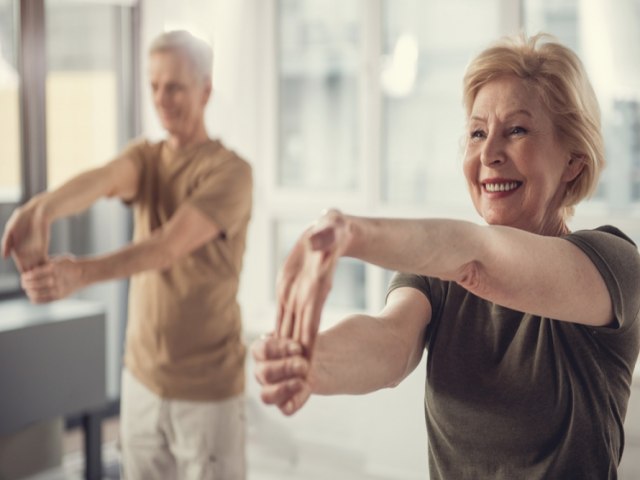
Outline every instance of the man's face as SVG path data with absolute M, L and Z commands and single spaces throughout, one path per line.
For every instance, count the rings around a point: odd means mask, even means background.
M 204 109 L 209 98 L 211 90 L 210 81 L 199 77 L 189 59 L 178 51 L 167 50 L 153 53 L 150 57 L 149 75 L 153 101 L 162 125 L 172 135 L 186 137 L 190 136 L 204 122 Z

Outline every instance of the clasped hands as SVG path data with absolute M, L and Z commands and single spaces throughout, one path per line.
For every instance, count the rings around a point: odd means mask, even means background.
M 314 350 L 324 304 L 331 288 L 333 276 L 338 259 L 345 254 L 351 238 L 346 219 L 342 213 L 336 210 L 329 210 L 312 226 L 301 235 L 282 266 L 278 276 L 276 289 L 277 305 L 277 319 L 275 332 L 252 343 L 251 352 L 256 363 L 255 376 L 262 386 L 261 397 L 265 403 L 275 405 L 286 415 L 292 415 L 304 405 L 317 385 L 318 377 L 314 362 Z
M 21 275 L 21 285 L 29 298 L 34 303 L 44 303 L 66 297 L 79 288 L 80 284 L 80 272 L 76 261 L 70 256 L 64 256 L 49 258 L 47 253 L 49 244 L 49 225 L 37 206 L 32 203 L 27 204 L 15 210 L 7 222 L 2 239 L 2 254 L 5 259 L 11 255 Z

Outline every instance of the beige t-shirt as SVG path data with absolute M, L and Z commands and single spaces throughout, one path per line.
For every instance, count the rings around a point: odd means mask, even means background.
M 153 143 L 143 140 L 135 142 L 125 150 L 124 154 L 134 160 L 140 172 L 140 182 L 137 194 L 131 201 L 134 217 L 134 242 L 143 240 L 168 221 L 181 204 L 188 201 L 213 221 L 223 233 L 164 270 L 150 270 L 131 276 L 129 297 L 129 312 L 125 356 L 125 365 L 136 378 L 161 397 L 195 401 L 215 401 L 239 394 L 244 390 L 244 364 L 245 348 L 241 339 L 241 320 L 240 309 L 236 299 L 248 224 L 252 205 L 252 174 L 250 165 L 216 140 L 178 152 L 173 151 L 164 141 Z

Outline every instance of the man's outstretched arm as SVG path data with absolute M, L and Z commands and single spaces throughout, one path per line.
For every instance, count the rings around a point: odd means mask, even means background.
M 88 208 L 97 200 L 103 197 L 117 197 L 125 200 L 133 198 L 137 191 L 139 180 L 139 173 L 133 161 L 126 157 L 120 157 L 101 167 L 84 172 L 74 177 L 54 190 L 36 195 L 23 205 L 15 210 L 7 222 L 2 239 L 2 254 L 6 259 L 11 253 L 21 273 L 46 262 L 47 257 L 50 227 L 55 220 L 82 212 Z
M 220 235 L 221 230 L 213 221 L 192 204 L 184 203 L 166 224 L 154 231 L 150 237 L 142 241 L 134 243 L 112 253 L 100 256 L 78 259 L 67 257 L 57 257 L 43 265 L 22 274 L 22 285 L 33 303 L 43 303 L 63 298 L 80 289 L 97 282 L 128 277 L 142 271 L 168 268 L 176 261 Z

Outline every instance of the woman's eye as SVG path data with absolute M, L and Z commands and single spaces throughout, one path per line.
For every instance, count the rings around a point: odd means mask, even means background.
M 481 130 L 472 130 L 470 134 L 470 138 L 475 139 L 485 138 L 484 137 L 485 135 L 483 131 Z
M 527 133 L 527 131 L 525 128 L 518 126 L 516 126 L 512 128 L 510 132 L 512 134 L 518 135 L 522 135 Z

